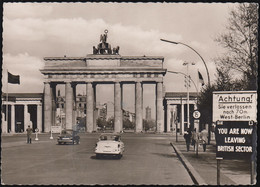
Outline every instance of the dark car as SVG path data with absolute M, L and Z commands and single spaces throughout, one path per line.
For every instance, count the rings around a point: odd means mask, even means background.
M 64 129 L 66 130 L 62 130 L 61 135 L 59 135 L 57 140 L 58 142 L 58 144 L 62 144 L 63 142 L 63 144 L 70 143 L 75 144 L 73 143 L 79 144 L 80 142 L 80 138 L 77 131 L 75 131 L 71 129 Z

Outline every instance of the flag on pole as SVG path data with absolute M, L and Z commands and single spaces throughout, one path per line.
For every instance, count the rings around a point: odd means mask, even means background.
M 8 72 L 8 83 L 15 84 L 20 84 L 20 76 L 18 75 L 14 75 Z
M 200 72 L 198 71 L 199 82 L 203 85 L 202 86 L 204 85 L 204 81 L 202 76 Z

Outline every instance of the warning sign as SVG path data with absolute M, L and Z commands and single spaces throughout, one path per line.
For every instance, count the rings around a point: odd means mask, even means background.
M 255 124 L 251 125 L 247 122 L 231 122 L 227 121 L 229 122 L 222 122 L 224 123 L 217 122 L 216 129 L 215 128 L 216 142 L 216 155 L 217 157 L 221 157 L 225 159 L 250 159 L 250 157 L 254 151 L 255 147 L 256 139 L 256 129 L 255 131 L 256 126 Z
M 252 91 L 224 92 L 219 92 L 215 91 L 217 92 L 213 92 L 213 120 L 214 122 L 219 121 L 252 121 L 256 122 L 257 108 L 257 95 L 256 91 Z

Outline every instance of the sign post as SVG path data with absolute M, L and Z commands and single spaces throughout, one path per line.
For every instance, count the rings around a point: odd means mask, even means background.
M 254 168 L 256 149 L 256 117 L 256 113 L 257 96 L 256 91 L 245 91 L 221 92 L 217 91 L 213 93 L 213 120 L 216 124 L 216 146 L 217 168 L 219 170 L 219 166 L 220 164 L 219 159 L 244 159 L 251 160 L 251 168 Z M 254 171 L 255 170 L 251 169 L 251 177 L 250 182 L 253 183 Z M 219 175 L 216 179 L 219 180 Z M 217 181 L 219 186 L 220 181 Z M 218 175 L 220 171 L 217 171 Z
M 39 129 L 37 128 L 35 129 L 36 135 L 36 136 L 35 140 L 38 141 L 39 139 L 38 140 L 38 135 Z
M 216 157 L 217 163 L 217 185 L 220 185 L 220 166 L 221 160 L 224 159 L 220 157 Z
M 196 109 L 193 113 L 193 117 L 195 118 L 194 123 L 194 127 L 196 127 L 196 133 L 195 131 L 196 135 L 195 147 L 196 151 L 196 157 L 198 157 L 198 153 L 199 141 L 199 133 L 198 135 L 197 130 L 199 130 L 199 119 L 201 115 L 201 113 L 197 110 Z
M 53 130 L 51 125 L 51 134 L 50 139 L 53 139 L 52 132 L 53 134 Z

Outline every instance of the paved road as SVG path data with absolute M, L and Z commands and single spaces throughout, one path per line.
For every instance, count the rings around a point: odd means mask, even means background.
M 126 133 L 121 135 L 126 147 L 124 155 L 120 160 L 111 158 L 95 159 L 94 147 L 99 134 L 81 134 L 81 145 L 57 145 L 55 140 L 58 135 L 54 135 L 54 140 L 50 140 L 48 136 L 44 135 L 40 135 L 37 144 L 35 141 L 31 144 L 25 144 L 26 137 L 22 135 L 10 137 L 3 137 L 2 150 L 2 183 L 7 184 L 81 184 L 89 185 L 92 184 L 122 184 L 120 185 L 132 184 L 136 185 L 145 184 L 176 185 L 181 184 L 188 185 L 193 184 L 191 179 L 184 167 L 179 160 L 170 144 L 172 137 L 168 135 L 146 134 L 134 134 Z

